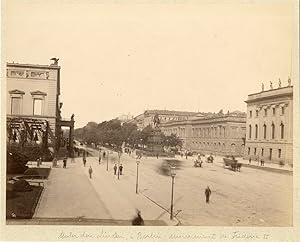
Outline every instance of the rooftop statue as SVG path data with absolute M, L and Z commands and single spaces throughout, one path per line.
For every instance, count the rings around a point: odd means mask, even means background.
M 270 83 L 270 89 L 273 89 L 273 84 L 271 80 Z
M 153 121 L 155 129 L 156 128 L 157 128 L 160 123 L 160 120 L 158 114 L 155 114 Z
M 55 62 L 53 63 L 51 64 L 53 65 L 58 65 L 58 62 L 59 58 L 58 58 L 52 57 L 54 58 L 49 59 Z
M 262 91 L 264 91 L 264 83 L 262 83 L 262 87 L 261 85 L 262 88 Z
M 280 89 L 281 87 L 281 79 L 279 77 L 279 82 L 278 85 Z

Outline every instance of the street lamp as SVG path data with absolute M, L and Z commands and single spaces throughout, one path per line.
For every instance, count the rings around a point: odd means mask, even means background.
M 138 194 L 138 173 L 139 165 L 140 161 L 138 160 L 136 160 L 137 168 L 136 182 L 136 194 Z
M 120 158 L 122 154 L 122 153 L 120 150 L 118 153 L 118 179 L 119 181 L 120 169 Z
M 109 150 L 107 150 L 107 172 L 108 170 L 108 166 L 109 154 Z
M 173 199 L 174 183 L 174 179 L 176 175 L 176 167 L 172 166 L 171 169 L 172 185 L 171 200 L 171 209 L 170 218 L 172 221 L 173 217 Z

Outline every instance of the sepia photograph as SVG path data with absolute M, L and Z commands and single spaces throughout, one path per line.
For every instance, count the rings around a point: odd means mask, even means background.
M 164 237 L 153 233 L 157 228 L 178 226 L 186 228 L 223 227 L 236 228 L 255 227 L 292 228 L 295 224 L 295 169 L 296 137 L 295 119 L 299 108 L 298 44 L 298 1 L 242 0 L 238 1 L 152 1 L 56 0 L 50 1 L 11 0 L 2 2 L 2 51 L 1 100 L 2 112 L 1 131 L 2 173 L 4 178 L 2 182 L 4 225 L 11 235 L 14 228 L 59 227 L 78 228 L 123 228 L 129 231 L 137 226 L 148 226 L 151 233 L 135 237 L 101 231 L 98 235 L 58 230 L 55 240 L 88 239 L 114 241 L 152 239 L 156 242 Z M 164 239 L 173 241 L 239 239 L 254 239 L 244 234 L 227 236 L 173 233 Z M 257 236 L 256 241 L 268 240 L 269 234 Z

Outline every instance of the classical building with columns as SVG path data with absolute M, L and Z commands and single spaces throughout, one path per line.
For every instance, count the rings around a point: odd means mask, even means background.
M 61 68 L 58 64 L 58 59 L 51 58 L 55 62 L 49 65 L 31 64 L 7 63 L 7 71 L 6 75 L 7 79 L 7 99 L 6 103 L 7 129 L 7 138 L 8 144 L 17 144 L 19 143 L 28 144 L 32 142 L 38 144 L 43 143 L 52 150 L 53 153 L 59 149 L 62 135 L 61 127 L 66 126 L 70 128 L 69 146 L 68 149 L 72 149 L 74 136 L 74 116 L 69 120 L 63 120 L 61 116 L 61 110 L 62 104 L 59 99 L 60 93 L 60 72 Z
M 226 155 L 243 156 L 245 142 L 246 128 L 246 114 L 238 111 L 233 112 L 229 112 L 225 114 L 222 111 L 217 114 L 208 114 L 204 116 L 181 121 L 171 121 L 160 125 L 161 130 L 167 135 L 175 134 L 180 137 L 183 142 L 183 149 L 207 154 L 213 154 L 225 156 Z
M 246 145 L 245 158 L 255 160 L 260 160 L 262 159 L 266 162 L 292 164 L 293 160 L 293 87 L 290 78 L 288 81 L 288 86 L 281 87 L 281 82 L 279 79 L 279 87 L 274 89 L 272 83 L 269 90 L 264 90 L 263 85 L 261 92 L 250 94 L 245 102 L 247 103 Z
M 154 116 L 157 114 L 159 117 L 160 123 L 163 124 L 170 121 L 181 121 L 190 119 L 192 117 L 199 116 L 203 116 L 203 113 L 193 112 L 180 111 L 166 110 L 158 110 L 154 109 L 156 110 L 147 110 L 143 113 L 138 115 L 132 119 L 126 122 L 128 123 L 132 123 L 136 124 L 139 130 L 141 130 L 146 127 L 149 126 L 154 127 Z

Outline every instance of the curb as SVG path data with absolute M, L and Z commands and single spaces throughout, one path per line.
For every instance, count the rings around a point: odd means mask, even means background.
M 143 196 L 153 203 L 161 208 L 169 214 L 171 213 L 165 208 L 153 200 L 149 197 L 143 194 L 142 194 Z M 177 221 L 175 225 L 170 225 L 172 226 L 179 226 L 181 223 L 179 219 L 175 216 L 174 217 L 176 220 Z M 167 220 L 162 220 L 169 226 L 170 226 L 169 220 L 165 221 Z
M 278 168 L 269 167 L 265 166 L 260 166 L 248 164 L 242 163 L 244 167 L 252 168 L 255 169 L 259 169 L 264 170 L 269 172 L 284 173 L 290 175 L 294 174 L 293 173 L 293 170 L 286 170 Z

